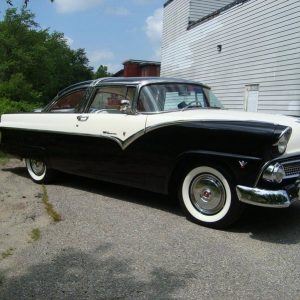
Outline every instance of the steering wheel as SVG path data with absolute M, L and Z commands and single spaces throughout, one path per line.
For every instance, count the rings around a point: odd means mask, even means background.
M 192 106 L 192 105 L 196 103 L 198 105 L 196 106 L 202 107 L 202 106 L 198 100 L 193 100 L 195 101 L 192 101 L 185 105 L 182 109 L 182 111 L 186 110 L 187 109 Z M 182 101 L 178 106 L 183 103 Z

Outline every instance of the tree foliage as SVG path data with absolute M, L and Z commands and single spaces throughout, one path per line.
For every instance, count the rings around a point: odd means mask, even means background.
M 92 68 L 87 64 L 89 63 L 84 49 L 72 50 L 68 45 L 63 33 L 56 32 L 50 33 L 48 29 L 42 30 L 34 19 L 34 15 L 26 9 L 22 9 L 19 13 L 14 7 L 7 10 L 3 20 L 0 23 L 0 99 L 4 99 L 18 102 L 22 101 L 30 104 L 35 103 L 47 103 L 54 97 L 57 91 L 65 87 L 70 84 L 93 78 Z
M 13 6 L 13 1 L 11 0 L 6 0 L 6 3 L 12 6 Z M 24 6 L 27 7 L 29 0 L 24 0 L 23 3 L 24 1 Z M 54 2 L 54 0 L 49 0 L 52 2 Z
M 109 72 L 108 71 L 108 67 L 103 65 L 100 65 L 96 72 L 95 72 L 94 76 L 95 80 L 96 78 L 111 77 L 113 74 Z

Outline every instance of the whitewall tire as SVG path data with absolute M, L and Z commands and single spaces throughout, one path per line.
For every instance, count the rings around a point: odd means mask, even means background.
M 52 170 L 49 170 L 45 162 L 41 160 L 39 160 L 27 158 L 25 161 L 27 170 L 32 180 L 37 183 L 48 183 L 52 178 L 53 173 Z
M 225 170 L 224 170 L 210 166 L 200 166 L 192 168 L 186 172 L 180 185 L 179 192 L 179 198 L 184 211 L 188 218 L 196 222 L 209 227 L 220 228 L 224 228 L 232 224 L 240 215 L 242 211 L 243 204 L 237 200 L 234 188 L 231 188 L 230 177 Z

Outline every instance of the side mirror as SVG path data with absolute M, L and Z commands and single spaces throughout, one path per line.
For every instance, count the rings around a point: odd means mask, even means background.
M 131 104 L 129 100 L 124 100 L 126 99 L 122 100 L 121 99 L 120 111 L 124 113 L 131 113 Z

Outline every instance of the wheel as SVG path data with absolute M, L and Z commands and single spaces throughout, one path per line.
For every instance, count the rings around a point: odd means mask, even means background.
M 179 199 L 182 207 L 187 217 L 193 221 L 208 227 L 219 228 L 225 228 L 232 224 L 235 220 L 236 221 L 242 212 L 244 204 L 237 200 L 236 193 L 232 184 L 231 178 L 226 171 L 219 168 L 217 169 L 211 166 L 200 166 L 189 169 L 184 175 L 179 188 Z
M 37 183 L 49 183 L 53 178 L 53 171 L 47 168 L 47 166 L 44 161 L 28 158 L 25 161 L 27 170 L 32 180 Z

